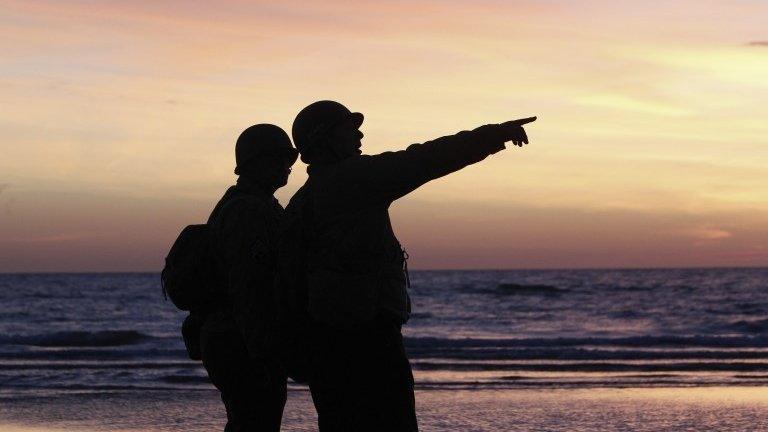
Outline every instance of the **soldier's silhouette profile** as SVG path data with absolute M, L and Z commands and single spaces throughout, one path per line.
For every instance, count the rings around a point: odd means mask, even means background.
M 211 380 L 220 392 L 227 414 L 226 431 L 279 431 L 286 398 L 286 376 L 269 345 L 273 317 L 272 300 L 275 270 L 276 242 L 279 219 L 283 210 L 273 195 L 276 190 L 286 184 L 292 165 L 298 156 L 287 134 L 279 127 L 269 124 L 259 124 L 247 128 L 236 142 L 237 184 L 229 188 L 213 210 L 208 222 L 214 234 L 216 247 L 220 261 L 223 288 L 221 297 L 203 313 L 200 340 L 202 360 Z
M 408 292 L 407 256 L 392 230 L 388 210 L 392 203 L 429 181 L 456 171 L 505 149 L 505 141 L 520 146 L 529 142 L 522 126 L 535 118 L 488 125 L 411 146 L 404 150 L 373 155 L 361 155 L 363 116 L 334 101 L 318 101 L 304 108 L 295 119 L 292 130 L 294 142 L 308 168 L 309 178 L 292 199 L 285 210 L 304 216 L 309 235 L 303 245 L 306 262 L 306 307 L 309 318 L 310 370 L 307 375 L 313 400 L 318 413 L 320 431 L 417 431 L 412 372 L 402 344 L 401 326 L 408 320 L 411 308 Z

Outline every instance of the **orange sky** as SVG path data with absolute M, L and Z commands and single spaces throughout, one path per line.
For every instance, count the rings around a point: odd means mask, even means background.
M 332 98 L 366 114 L 364 147 L 371 154 L 483 124 L 537 114 L 540 120 L 528 130 L 533 144 L 522 149 L 514 148 L 447 178 L 433 182 L 392 206 L 393 223 L 416 268 L 498 268 L 768 265 L 768 29 L 768 1 L 430 1 L 204 2 L 174 1 L 0 1 L 0 271 L 157 271 L 170 244 L 183 225 L 202 222 L 227 185 L 233 183 L 233 142 L 241 130 L 254 123 L 271 122 L 288 129 L 298 110 L 314 100 Z M 288 186 L 277 193 L 283 204 L 307 177 L 299 162 Z

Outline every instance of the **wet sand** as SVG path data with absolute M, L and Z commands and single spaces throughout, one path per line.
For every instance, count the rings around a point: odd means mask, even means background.
M 421 431 L 532 431 L 680 431 L 707 430 L 730 431 L 768 431 L 768 387 L 699 387 L 692 388 L 565 389 L 517 390 L 425 390 L 416 392 Z M 62 430 L 119 431 L 207 431 L 223 429 L 223 412 L 215 392 L 194 390 L 189 392 L 176 391 L 50 394 L 36 396 L 4 393 L 0 399 L 0 429 L 4 432 L 33 432 Z M 315 415 L 308 392 L 300 390 L 290 391 L 282 430 L 289 431 L 315 431 Z

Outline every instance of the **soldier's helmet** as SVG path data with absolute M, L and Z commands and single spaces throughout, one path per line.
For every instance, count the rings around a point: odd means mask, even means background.
M 363 114 L 356 112 L 352 112 L 346 107 L 338 102 L 327 100 L 312 103 L 300 111 L 293 123 L 292 130 L 293 139 L 297 149 L 303 155 L 311 148 L 321 142 L 322 142 L 332 128 L 341 122 L 349 120 L 358 128 L 363 122 L 364 118 Z
M 284 156 L 290 159 L 292 165 L 298 157 L 298 152 L 293 146 L 289 137 L 283 129 L 275 125 L 269 124 L 258 124 L 249 127 L 242 132 L 237 140 L 235 148 L 236 163 L 235 174 L 240 174 L 247 165 L 257 158 L 267 156 Z

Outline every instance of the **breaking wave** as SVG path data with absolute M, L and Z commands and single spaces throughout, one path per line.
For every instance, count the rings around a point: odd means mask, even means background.
M 507 338 L 503 339 L 479 338 L 463 338 L 407 337 L 405 341 L 408 348 L 416 349 L 435 348 L 459 348 L 508 347 L 560 347 L 593 346 L 638 347 L 677 347 L 743 348 L 750 347 L 759 348 L 768 347 L 768 336 L 705 336 L 701 335 L 685 336 L 652 336 L 647 336 L 613 337 L 600 338 L 596 337 L 580 337 L 532 338 Z
M 110 330 L 93 332 L 81 331 L 66 331 L 35 335 L 23 336 L 0 336 L 0 345 L 23 345 L 43 347 L 103 347 L 131 345 L 145 342 L 153 337 L 133 330 Z

